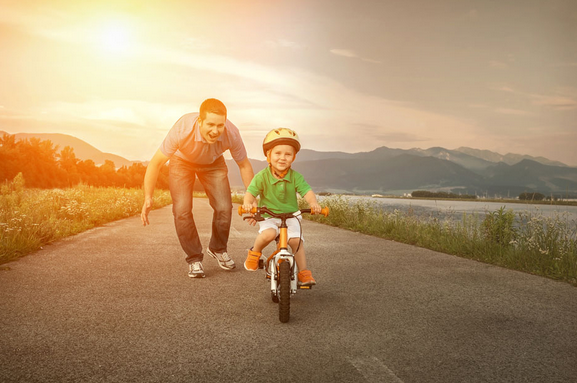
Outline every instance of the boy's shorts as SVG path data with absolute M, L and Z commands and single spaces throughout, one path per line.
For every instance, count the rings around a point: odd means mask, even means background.
M 295 238 L 300 238 L 304 241 L 302 235 L 300 222 L 303 218 L 299 217 L 297 218 L 291 218 L 286 221 L 288 230 L 288 239 Z M 264 220 L 259 222 L 259 233 L 271 228 L 275 230 L 278 237 L 280 229 L 279 228 L 281 224 L 281 219 L 269 217 Z

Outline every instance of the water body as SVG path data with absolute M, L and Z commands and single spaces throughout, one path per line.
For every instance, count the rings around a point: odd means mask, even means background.
M 462 219 L 463 213 L 470 214 L 476 214 L 482 219 L 487 213 L 496 211 L 503 207 L 507 210 L 512 209 L 518 218 L 520 212 L 527 212 L 533 215 L 539 215 L 551 217 L 560 216 L 565 220 L 577 222 L 577 206 L 532 205 L 526 204 L 502 202 L 466 201 L 434 200 L 423 200 L 407 198 L 406 199 L 390 198 L 378 198 L 359 196 L 346 196 L 352 202 L 360 200 L 370 201 L 379 204 L 387 211 L 393 211 L 396 209 L 404 213 L 411 211 L 416 215 L 420 217 L 435 217 L 441 219 L 450 217 L 456 219 Z

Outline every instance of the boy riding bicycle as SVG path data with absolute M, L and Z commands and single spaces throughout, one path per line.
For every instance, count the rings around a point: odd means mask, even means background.
M 313 213 L 319 214 L 321 209 L 311 188 L 301 174 L 291 169 L 291 165 L 294 161 L 297 153 L 300 149 L 300 142 L 297 133 L 287 128 L 279 128 L 271 131 L 267 134 L 263 142 L 263 151 L 267 158 L 269 166 L 255 175 L 246 192 L 243 204 L 243 209 L 249 211 L 257 205 L 256 197 L 260 195 L 259 207 L 265 206 L 275 213 L 291 213 L 299 210 L 296 193 L 300 194 L 309 205 Z M 249 271 L 257 271 L 259 264 L 259 260 L 265 247 L 276 238 L 279 233 L 280 219 L 269 217 L 259 223 L 259 233 L 252 248 L 248 252 L 247 258 L 244 264 L 245 269 Z M 307 267 L 299 217 L 287 220 L 289 244 L 293 250 L 298 269 L 298 280 L 301 285 L 308 286 L 316 284 L 311 272 Z M 254 225 L 256 221 L 249 222 Z

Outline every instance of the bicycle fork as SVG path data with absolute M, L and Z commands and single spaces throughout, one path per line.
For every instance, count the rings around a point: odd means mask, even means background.
M 297 268 L 294 256 L 288 248 L 288 231 L 286 222 L 281 222 L 278 240 L 277 250 L 270 255 L 266 261 L 266 268 L 267 278 L 270 278 L 271 284 L 271 291 L 274 296 L 278 295 L 279 287 L 279 266 L 281 262 L 289 262 L 291 272 L 290 291 L 290 296 L 294 295 L 299 287 L 298 285 Z

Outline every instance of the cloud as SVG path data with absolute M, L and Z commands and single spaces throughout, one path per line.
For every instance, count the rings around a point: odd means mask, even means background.
M 491 89 L 507 92 L 516 93 L 518 93 L 515 90 L 509 87 L 505 86 L 500 86 L 502 87 L 495 87 Z
M 359 56 L 357 53 L 351 50 L 347 49 L 331 49 L 330 52 L 336 55 L 345 57 L 350 58 L 356 58 L 366 62 L 375 63 L 383 63 L 380 61 L 376 60 Z
M 551 66 L 556 67 L 577 67 L 577 62 L 562 62 L 560 63 L 554 64 Z
M 185 48 L 195 50 L 204 50 L 209 49 L 213 47 L 212 43 L 205 39 L 189 37 L 186 37 L 182 43 L 182 46 Z
M 274 40 L 267 40 L 265 43 L 266 46 L 270 48 L 282 48 L 301 49 L 305 46 L 296 42 L 282 39 L 278 39 Z
M 353 58 L 359 58 L 359 56 L 354 52 L 350 50 L 344 49 L 331 49 L 330 52 L 336 55 Z
M 567 88 L 557 89 L 553 95 L 547 95 L 535 93 L 524 92 L 516 90 L 506 86 L 498 86 L 491 89 L 515 94 L 530 100 L 533 105 L 546 107 L 560 111 L 577 109 L 577 89 L 571 88 Z M 506 111 L 511 109 L 502 109 Z
M 503 108 L 497 108 L 496 110 L 495 108 L 495 112 L 503 114 L 513 115 L 522 116 L 530 116 L 535 114 L 527 111 L 517 109 Z
M 560 95 L 549 96 L 543 95 L 531 95 L 534 105 L 550 107 L 556 110 L 572 110 L 577 109 L 577 99 Z
M 476 19 L 479 15 L 479 11 L 476 9 L 471 9 L 464 15 L 469 18 Z
M 510 66 L 506 63 L 499 61 L 493 60 L 489 62 L 489 65 L 494 68 L 502 69 L 506 69 Z
M 429 137 L 422 137 L 408 132 L 389 130 L 384 129 L 382 125 L 363 123 L 350 124 L 355 128 L 355 133 L 363 135 L 369 135 L 375 139 L 375 145 L 382 143 L 400 143 L 417 142 L 428 141 Z

